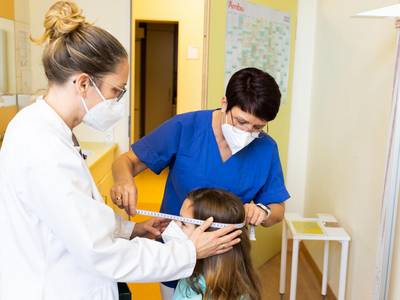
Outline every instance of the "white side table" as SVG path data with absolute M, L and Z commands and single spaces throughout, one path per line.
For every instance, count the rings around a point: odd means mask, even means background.
M 290 300 L 296 300 L 297 277 L 298 265 L 299 245 L 302 240 L 319 240 L 324 241 L 324 250 L 323 273 L 321 295 L 326 296 L 327 290 L 327 286 L 329 258 L 329 241 L 336 241 L 341 243 L 341 256 L 339 282 L 338 300 L 345 300 L 346 278 L 348 255 L 349 242 L 351 238 L 345 230 L 341 227 L 330 227 L 330 224 L 337 223 L 336 218 L 331 215 L 323 214 L 318 214 L 316 218 L 304 218 L 297 214 L 290 213 L 286 213 L 283 223 L 280 280 L 280 295 L 285 293 L 286 266 L 287 256 L 287 242 L 289 238 L 293 238 L 292 262 L 291 273 Z

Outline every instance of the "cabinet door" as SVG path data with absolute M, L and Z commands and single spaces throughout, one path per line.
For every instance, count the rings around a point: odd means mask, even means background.
M 91 173 L 97 185 L 98 185 L 103 181 L 105 177 L 111 174 L 112 164 L 114 160 L 114 154 L 115 148 L 111 148 L 103 155 L 93 162 L 93 163 L 90 168 Z M 81 147 L 85 149 L 85 146 Z

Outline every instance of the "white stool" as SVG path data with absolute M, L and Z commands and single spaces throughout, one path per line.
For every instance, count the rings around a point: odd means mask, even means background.
M 346 231 L 340 227 L 329 227 L 329 223 L 333 223 L 337 222 L 335 216 L 324 214 L 317 214 L 318 218 L 305 218 L 298 215 L 299 214 L 286 213 L 283 223 L 280 280 L 280 295 L 285 293 L 286 266 L 287 254 L 287 242 L 289 238 L 293 238 L 292 262 L 291 273 L 290 300 L 296 300 L 297 275 L 298 263 L 299 245 L 302 240 L 319 240 L 324 241 L 324 255 L 323 268 L 322 287 L 321 294 L 326 297 L 327 289 L 328 270 L 329 254 L 329 241 L 336 241 L 341 243 L 341 256 L 339 282 L 338 300 L 345 300 L 346 279 L 348 252 L 350 237 Z

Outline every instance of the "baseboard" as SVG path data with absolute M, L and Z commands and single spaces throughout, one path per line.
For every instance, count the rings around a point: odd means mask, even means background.
M 312 257 L 310 253 L 304 244 L 305 243 L 300 243 L 300 247 L 299 250 L 303 255 L 307 263 L 308 263 L 312 270 L 314 274 L 318 279 L 321 283 L 322 281 L 322 274 L 316 263 Z M 335 295 L 329 285 L 328 283 L 327 290 L 327 297 L 330 299 L 338 300 L 337 299 Z

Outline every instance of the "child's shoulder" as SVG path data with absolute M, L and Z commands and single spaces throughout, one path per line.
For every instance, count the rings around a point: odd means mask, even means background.
M 202 299 L 202 295 L 198 293 L 191 288 L 189 284 L 188 279 L 180 279 L 174 293 L 173 300 L 188 300 L 186 299 L 195 300 L 200 300 Z M 201 276 L 198 283 L 203 291 L 204 293 L 205 289 L 205 281 L 203 277 Z
M 202 295 L 198 293 L 191 288 L 189 284 L 188 279 L 180 279 L 173 295 L 173 300 L 203 300 Z M 205 280 L 203 276 L 200 276 L 197 283 L 199 284 L 202 291 L 204 293 L 206 289 Z M 243 296 L 242 295 L 241 300 L 249 300 L 248 297 Z

